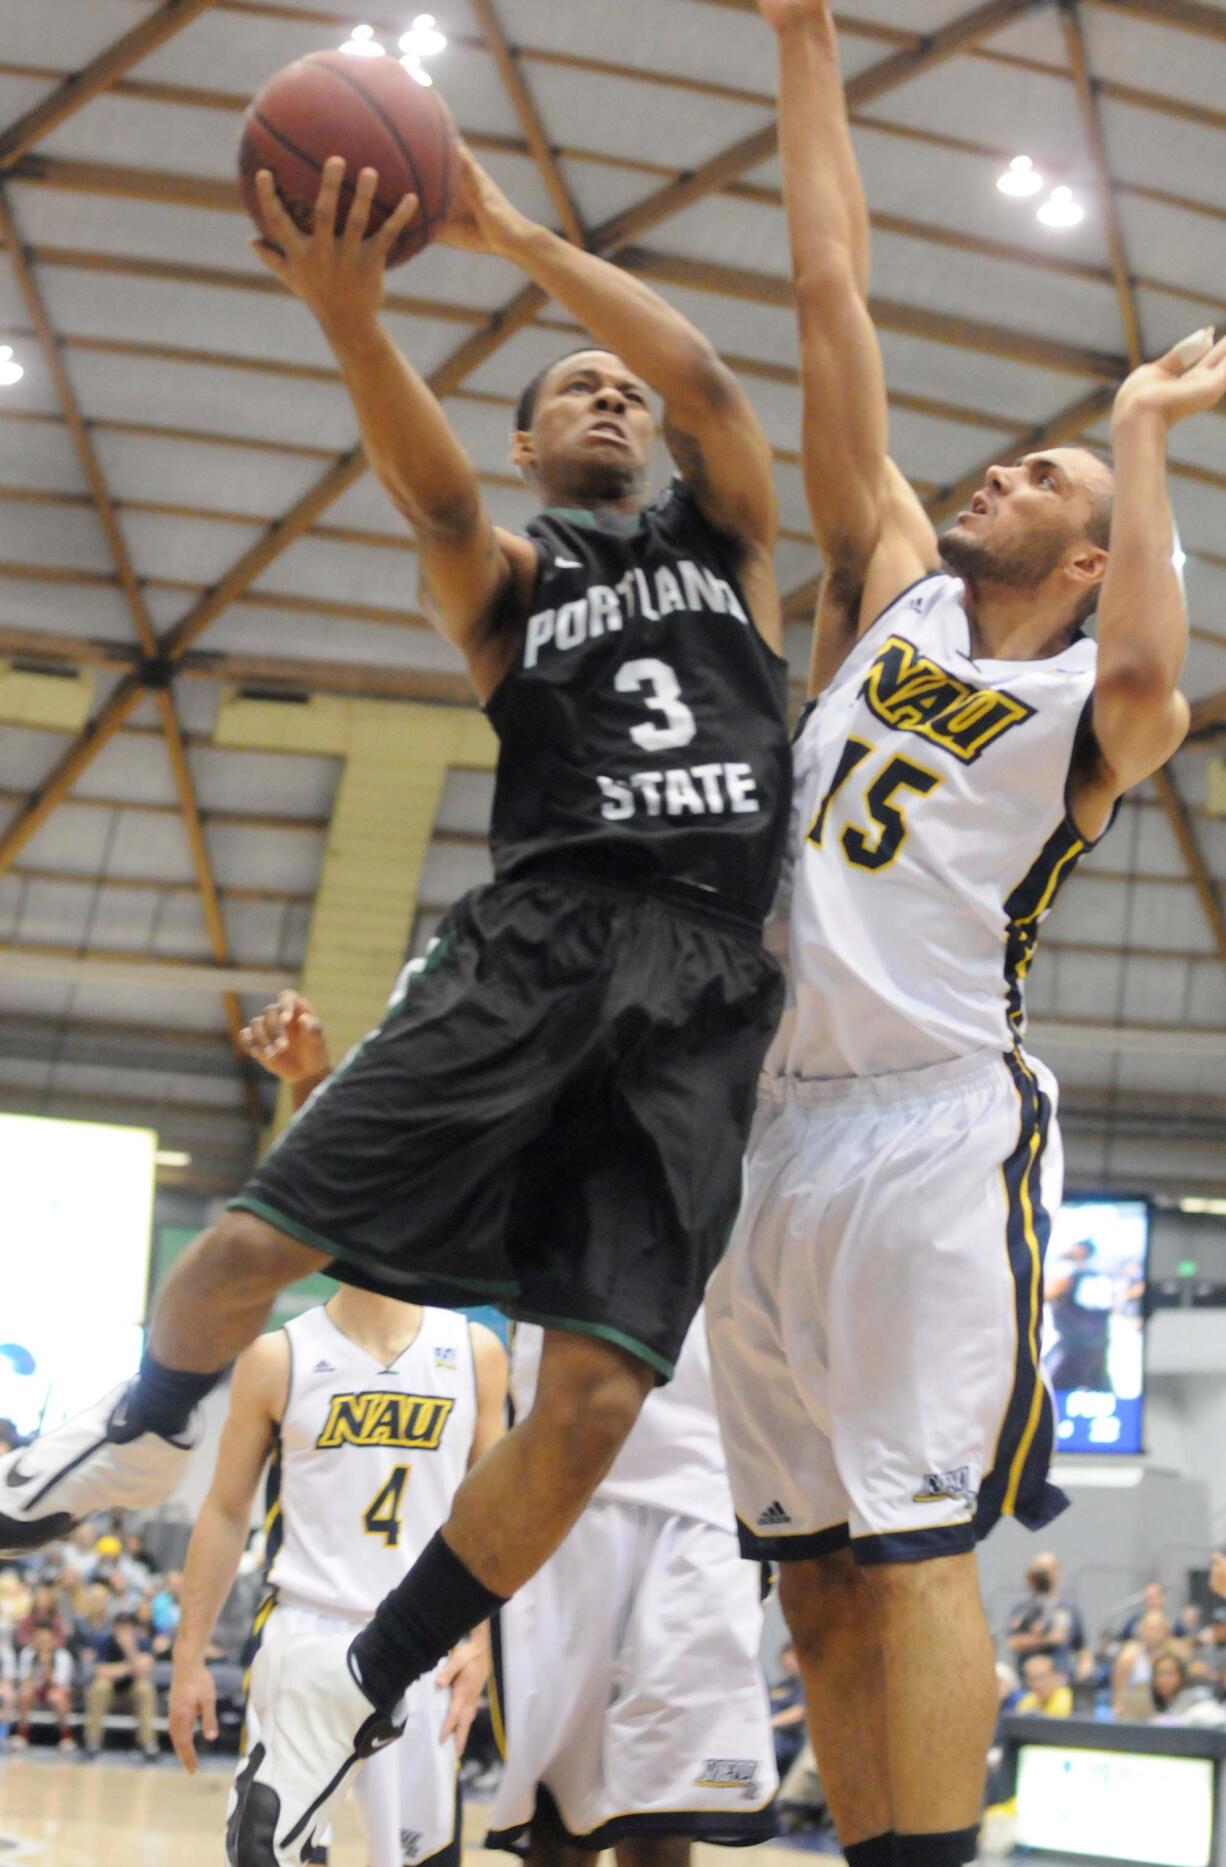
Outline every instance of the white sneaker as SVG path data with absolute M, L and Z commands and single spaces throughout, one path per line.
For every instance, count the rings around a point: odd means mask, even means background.
M 97 1511 L 109 1508 L 149 1509 L 161 1503 L 174 1488 L 191 1449 L 191 1440 L 170 1440 L 152 1432 L 134 1433 L 126 1424 L 126 1401 L 131 1383 L 123 1383 L 89 1409 L 50 1432 L 0 1458 L 0 1557 L 24 1553 L 66 1536 L 77 1523 Z
M 236 1795 L 225 1842 L 230 1867 L 301 1867 L 326 1841 L 347 1778 L 355 1765 L 400 1737 L 405 1725 L 378 1712 L 356 1680 L 349 1657 L 353 1637 L 346 1629 L 262 1648 L 252 1667 L 251 1698 L 261 1706 L 259 1738 L 236 1781 Z

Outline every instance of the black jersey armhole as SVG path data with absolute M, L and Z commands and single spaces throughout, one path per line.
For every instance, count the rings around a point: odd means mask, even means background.
M 1063 797 L 1066 823 L 1084 847 L 1083 853 L 1089 853 L 1100 845 L 1116 824 L 1126 793 L 1116 795 L 1106 823 L 1096 838 L 1090 839 L 1083 834 L 1074 813 L 1071 792 L 1080 761 L 1092 753 L 1099 758 L 1103 757 L 1093 727 L 1092 712 L 1094 695 L 1091 691 L 1084 704 L 1075 733 L 1066 774 Z

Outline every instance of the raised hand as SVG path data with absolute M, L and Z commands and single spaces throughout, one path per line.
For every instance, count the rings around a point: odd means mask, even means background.
M 283 284 L 309 307 L 326 329 L 341 332 L 375 318 L 382 303 L 387 256 L 398 237 L 420 211 L 416 195 L 406 195 L 375 233 L 366 234 L 379 181 L 375 169 L 361 170 L 343 232 L 337 233 L 338 204 L 346 170 L 345 160 L 337 155 L 325 163 L 311 231 L 303 232 L 295 224 L 278 196 L 272 172 L 261 169 L 255 180 L 266 238 L 253 238 L 249 245 Z
M 466 144 L 459 145 L 459 177 L 449 215 L 434 237 L 441 242 L 467 250 L 493 254 L 504 254 L 533 224 L 516 209 L 476 160 Z
M 1116 399 L 1114 417 L 1117 421 L 1139 411 L 1157 415 L 1169 427 L 1190 415 L 1213 409 L 1226 395 L 1226 336 L 1215 343 L 1212 328 L 1182 341 L 1159 360 L 1144 365 L 1132 372 L 1122 385 Z
M 312 1005 L 297 992 L 285 990 L 240 1032 L 240 1042 L 244 1051 L 273 1075 L 291 1084 L 318 1080 L 329 1073 L 330 1062 L 320 1020 Z

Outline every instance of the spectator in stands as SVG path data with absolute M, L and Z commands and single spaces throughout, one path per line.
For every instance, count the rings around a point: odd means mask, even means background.
M 1226 1708 L 1219 1703 L 1211 1686 L 1192 1677 L 1187 1662 L 1179 1651 L 1169 1646 L 1158 1649 L 1152 1660 L 1151 1689 L 1154 1722 L 1213 1728 L 1226 1726 Z
M 56 1646 L 67 1646 L 70 1628 L 59 1612 L 56 1588 L 49 1583 L 39 1583 L 33 1589 L 28 1614 L 16 1625 L 15 1640 L 19 1649 L 32 1645 L 34 1632 L 37 1627 L 50 1627 L 54 1633 Z
M 68 1541 L 72 1552 L 70 1560 L 86 1582 L 94 1579 L 99 1560 L 95 1548 L 97 1539 L 96 1531 L 88 1520 L 74 1528 Z
M 29 1722 L 31 1711 L 45 1707 L 52 1711 L 58 1723 L 60 1750 L 67 1752 L 77 1749 L 70 1730 L 71 1707 L 72 1661 L 66 1649 L 57 1639 L 54 1627 L 44 1623 L 32 1627 L 30 1642 L 20 1651 L 17 1667 L 17 1729 L 13 1740 L 14 1746 L 24 1748 L 29 1742 Z
M 156 1690 L 152 1679 L 153 1659 L 147 1635 L 141 1632 L 132 1613 L 123 1609 L 116 1616 L 106 1641 L 100 1648 L 94 1675 L 85 1692 L 85 1755 L 95 1758 L 102 1746 L 105 1719 L 116 1700 L 129 1705 L 136 1720 L 138 1744 L 147 1761 L 155 1762 L 160 1754 L 154 1727 L 157 1707 Z
M 1047 1552 L 1036 1557 L 1027 1569 L 1025 1577 L 1029 1593 L 1013 1610 L 1009 1620 L 1007 1646 L 1017 1665 L 1024 1667 L 1025 1659 L 1034 1654 L 1047 1655 L 1067 1678 L 1086 1673 L 1092 1663 L 1087 1647 L 1081 1615 L 1073 1603 L 1060 1596 L 1061 1574 L 1059 1561 L 1053 1553 Z
M 6 1417 L 0 1417 L 0 1454 L 13 1450 L 22 1444 L 22 1438 L 12 1420 Z
M 1025 1689 L 1015 1708 L 1018 1714 L 1038 1715 L 1051 1718 L 1068 1718 L 1073 1710 L 1072 1690 L 1047 1653 L 1034 1653 L 1025 1660 L 1022 1671 Z
M 1151 1688 L 1153 1661 L 1157 1653 L 1172 1640 L 1172 1628 L 1167 1616 L 1159 1610 L 1151 1610 L 1142 1614 L 1137 1622 L 1136 1637 L 1124 1643 L 1114 1662 L 1111 1678 L 1113 1714 L 1118 1719 L 1144 1720 L 1152 1714 L 1153 1704 Z
M 16 1710 L 16 1680 L 17 1668 L 16 1655 L 11 1641 L 3 1627 L 0 1627 L 0 1754 L 7 1748 L 10 1733 Z
M 778 1774 L 781 1782 L 786 1778 L 805 1741 L 805 1700 L 798 1656 L 793 1644 L 789 1642 L 779 1650 L 778 1659 L 781 1676 L 770 1688 L 771 1723 Z
M 1143 1615 L 1150 1612 L 1168 1615 L 1166 1587 L 1160 1580 L 1155 1579 L 1147 1582 L 1144 1586 L 1140 1603 L 1124 1622 L 1120 1630 L 1120 1640 L 1125 1641 L 1135 1640 L 1138 1636 L 1139 1624 Z
M 155 1639 L 155 1652 L 162 1654 L 169 1653 L 177 1630 L 180 1616 L 180 1595 L 183 1577 L 181 1571 L 171 1571 L 165 1577 L 161 1590 L 153 1596 L 151 1604 L 152 1628 Z
M 150 1555 L 139 1532 L 128 1532 L 124 1538 L 123 1552 L 118 1565 L 124 1573 L 132 1586 L 144 1589 L 157 1577 L 157 1564 Z
M 91 1670 L 96 1664 L 102 1649 L 108 1643 L 112 1619 L 115 1612 L 113 1595 L 104 1583 L 93 1583 L 84 1592 L 83 1613 L 77 1618 L 71 1643 L 79 1661 Z
M 11 1632 L 28 1615 L 33 1593 L 16 1568 L 6 1567 L 0 1570 L 0 1630 L 7 1629 Z
M 131 1585 L 120 1569 L 101 1564 L 97 1572 L 99 1580 L 103 1580 L 111 1593 L 114 1611 L 132 1613 L 144 1597 L 142 1589 Z
M 1221 1598 L 1226 1598 L 1226 1553 L 1215 1551 L 1210 1556 L 1210 1567 L 1209 1584 L 1213 1593 Z

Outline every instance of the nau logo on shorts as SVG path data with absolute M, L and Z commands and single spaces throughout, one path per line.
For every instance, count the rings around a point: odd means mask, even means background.
M 952 1499 L 960 1501 L 973 1508 L 978 1500 L 970 1482 L 970 1467 L 964 1466 L 947 1472 L 925 1474 L 920 1489 L 915 1495 L 913 1501 L 919 1504 L 941 1503 Z
M 710 1789 L 725 1789 L 740 1792 L 748 1802 L 759 1798 L 758 1778 L 759 1764 L 755 1759 L 708 1758 L 704 1762 L 699 1776 L 695 1780 L 695 1786 Z
M 974 763 L 995 740 L 1033 716 L 1034 709 L 1007 692 L 972 685 L 956 677 L 901 636 L 889 636 L 876 657 L 860 690 L 871 712 L 891 729 L 918 734 L 967 764 Z
M 331 1396 L 328 1417 L 316 1443 L 319 1449 L 333 1449 L 348 1445 L 389 1447 L 419 1450 L 437 1450 L 455 1402 L 452 1398 L 369 1391 Z

